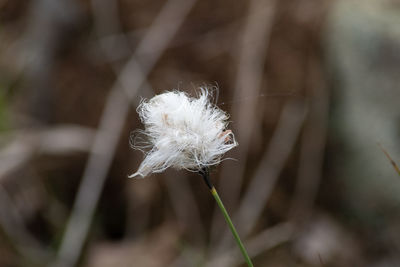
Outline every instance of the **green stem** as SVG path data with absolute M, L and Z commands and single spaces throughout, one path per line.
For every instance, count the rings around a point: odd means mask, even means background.
M 235 239 L 246 262 L 249 267 L 253 267 L 253 265 L 248 254 L 234 226 L 230 217 L 221 200 L 214 186 L 210 189 L 211 193 L 215 199 L 224 216 L 225 219 Z
M 246 262 L 249 267 L 253 267 L 253 265 L 249 256 L 234 226 L 232 221 L 217 192 L 215 188 L 210 181 L 209 176 L 208 169 L 204 169 L 204 170 L 200 172 L 204 179 L 219 207 L 222 212 L 225 219 L 227 223 L 242 254 Z

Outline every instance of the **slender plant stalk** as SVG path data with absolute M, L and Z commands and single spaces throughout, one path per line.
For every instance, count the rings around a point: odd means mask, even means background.
M 217 203 L 231 231 L 238 246 L 246 262 L 249 267 L 253 267 L 253 265 L 249 256 L 234 226 L 232 221 L 217 192 L 210 180 L 208 168 L 204 168 L 200 173 L 204 179 L 204 180 L 210 191 Z
M 393 167 L 397 173 L 399 176 L 400 174 L 400 169 L 399 167 L 386 150 L 386 149 L 383 148 L 381 144 L 378 143 L 378 144 L 380 148 L 388 159 Z

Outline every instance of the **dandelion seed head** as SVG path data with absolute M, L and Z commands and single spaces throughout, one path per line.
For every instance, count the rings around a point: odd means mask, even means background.
M 155 96 L 149 100 L 143 100 L 137 109 L 139 115 L 145 129 L 136 131 L 133 140 L 131 144 L 133 148 L 141 150 L 145 152 L 145 158 L 139 167 L 138 171 L 128 177 L 144 177 L 148 175 L 152 172 L 161 172 L 170 167 L 178 169 L 186 169 L 192 171 L 197 171 L 206 166 L 216 165 L 221 162 L 222 156 L 228 151 L 238 145 L 231 130 L 227 130 L 229 115 L 210 102 L 211 96 L 207 88 L 200 88 L 199 96 L 197 98 L 189 97 L 186 93 L 179 91 L 169 91 Z

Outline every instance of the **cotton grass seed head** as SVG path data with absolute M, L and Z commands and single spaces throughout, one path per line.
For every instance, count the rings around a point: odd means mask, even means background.
M 131 144 L 133 148 L 141 150 L 145 153 L 145 158 L 141 164 L 137 172 L 129 176 L 130 178 L 135 177 L 144 177 L 148 175 L 152 172 L 161 172 L 170 167 L 178 169 L 186 169 L 192 171 L 198 171 L 205 167 L 220 163 L 222 158 L 223 154 L 238 145 L 231 130 L 227 130 L 229 115 L 211 103 L 211 96 L 207 88 L 200 88 L 199 96 L 196 98 L 189 97 L 186 93 L 179 91 L 169 91 L 155 96 L 149 100 L 143 100 L 137 109 L 137 111 L 145 128 L 144 130 L 137 130 L 132 137 Z

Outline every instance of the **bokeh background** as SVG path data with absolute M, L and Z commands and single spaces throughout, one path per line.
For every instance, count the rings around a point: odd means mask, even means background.
M 218 209 L 199 175 L 185 171 L 169 170 L 142 180 L 131 180 L 126 177 L 136 170 L 143 158 L 141 152 L 130 149 L 129 140 L 131 131 L 142 127 L 135 110 L 140 100 L 166 90 L 179 89 L 194 95 L 199 86 L 218 87 L 217 104 L 231 115 L 231 127 L 240 145 L 225 156 L 235 160 L 226 160 L 211 172 L 211 176 L 256 266 L 364 266 L 377 267 L 400 266 L 400 179 L 385 152 L 396 162 L 400 161 L 400 3 L 396 0 L 283 0 L 216 1 L 176 0 L 158 1 L 118 0 L 0 0 L 0 267 L 29 266 L 72 267 L 244 266 L 241 256 Z

